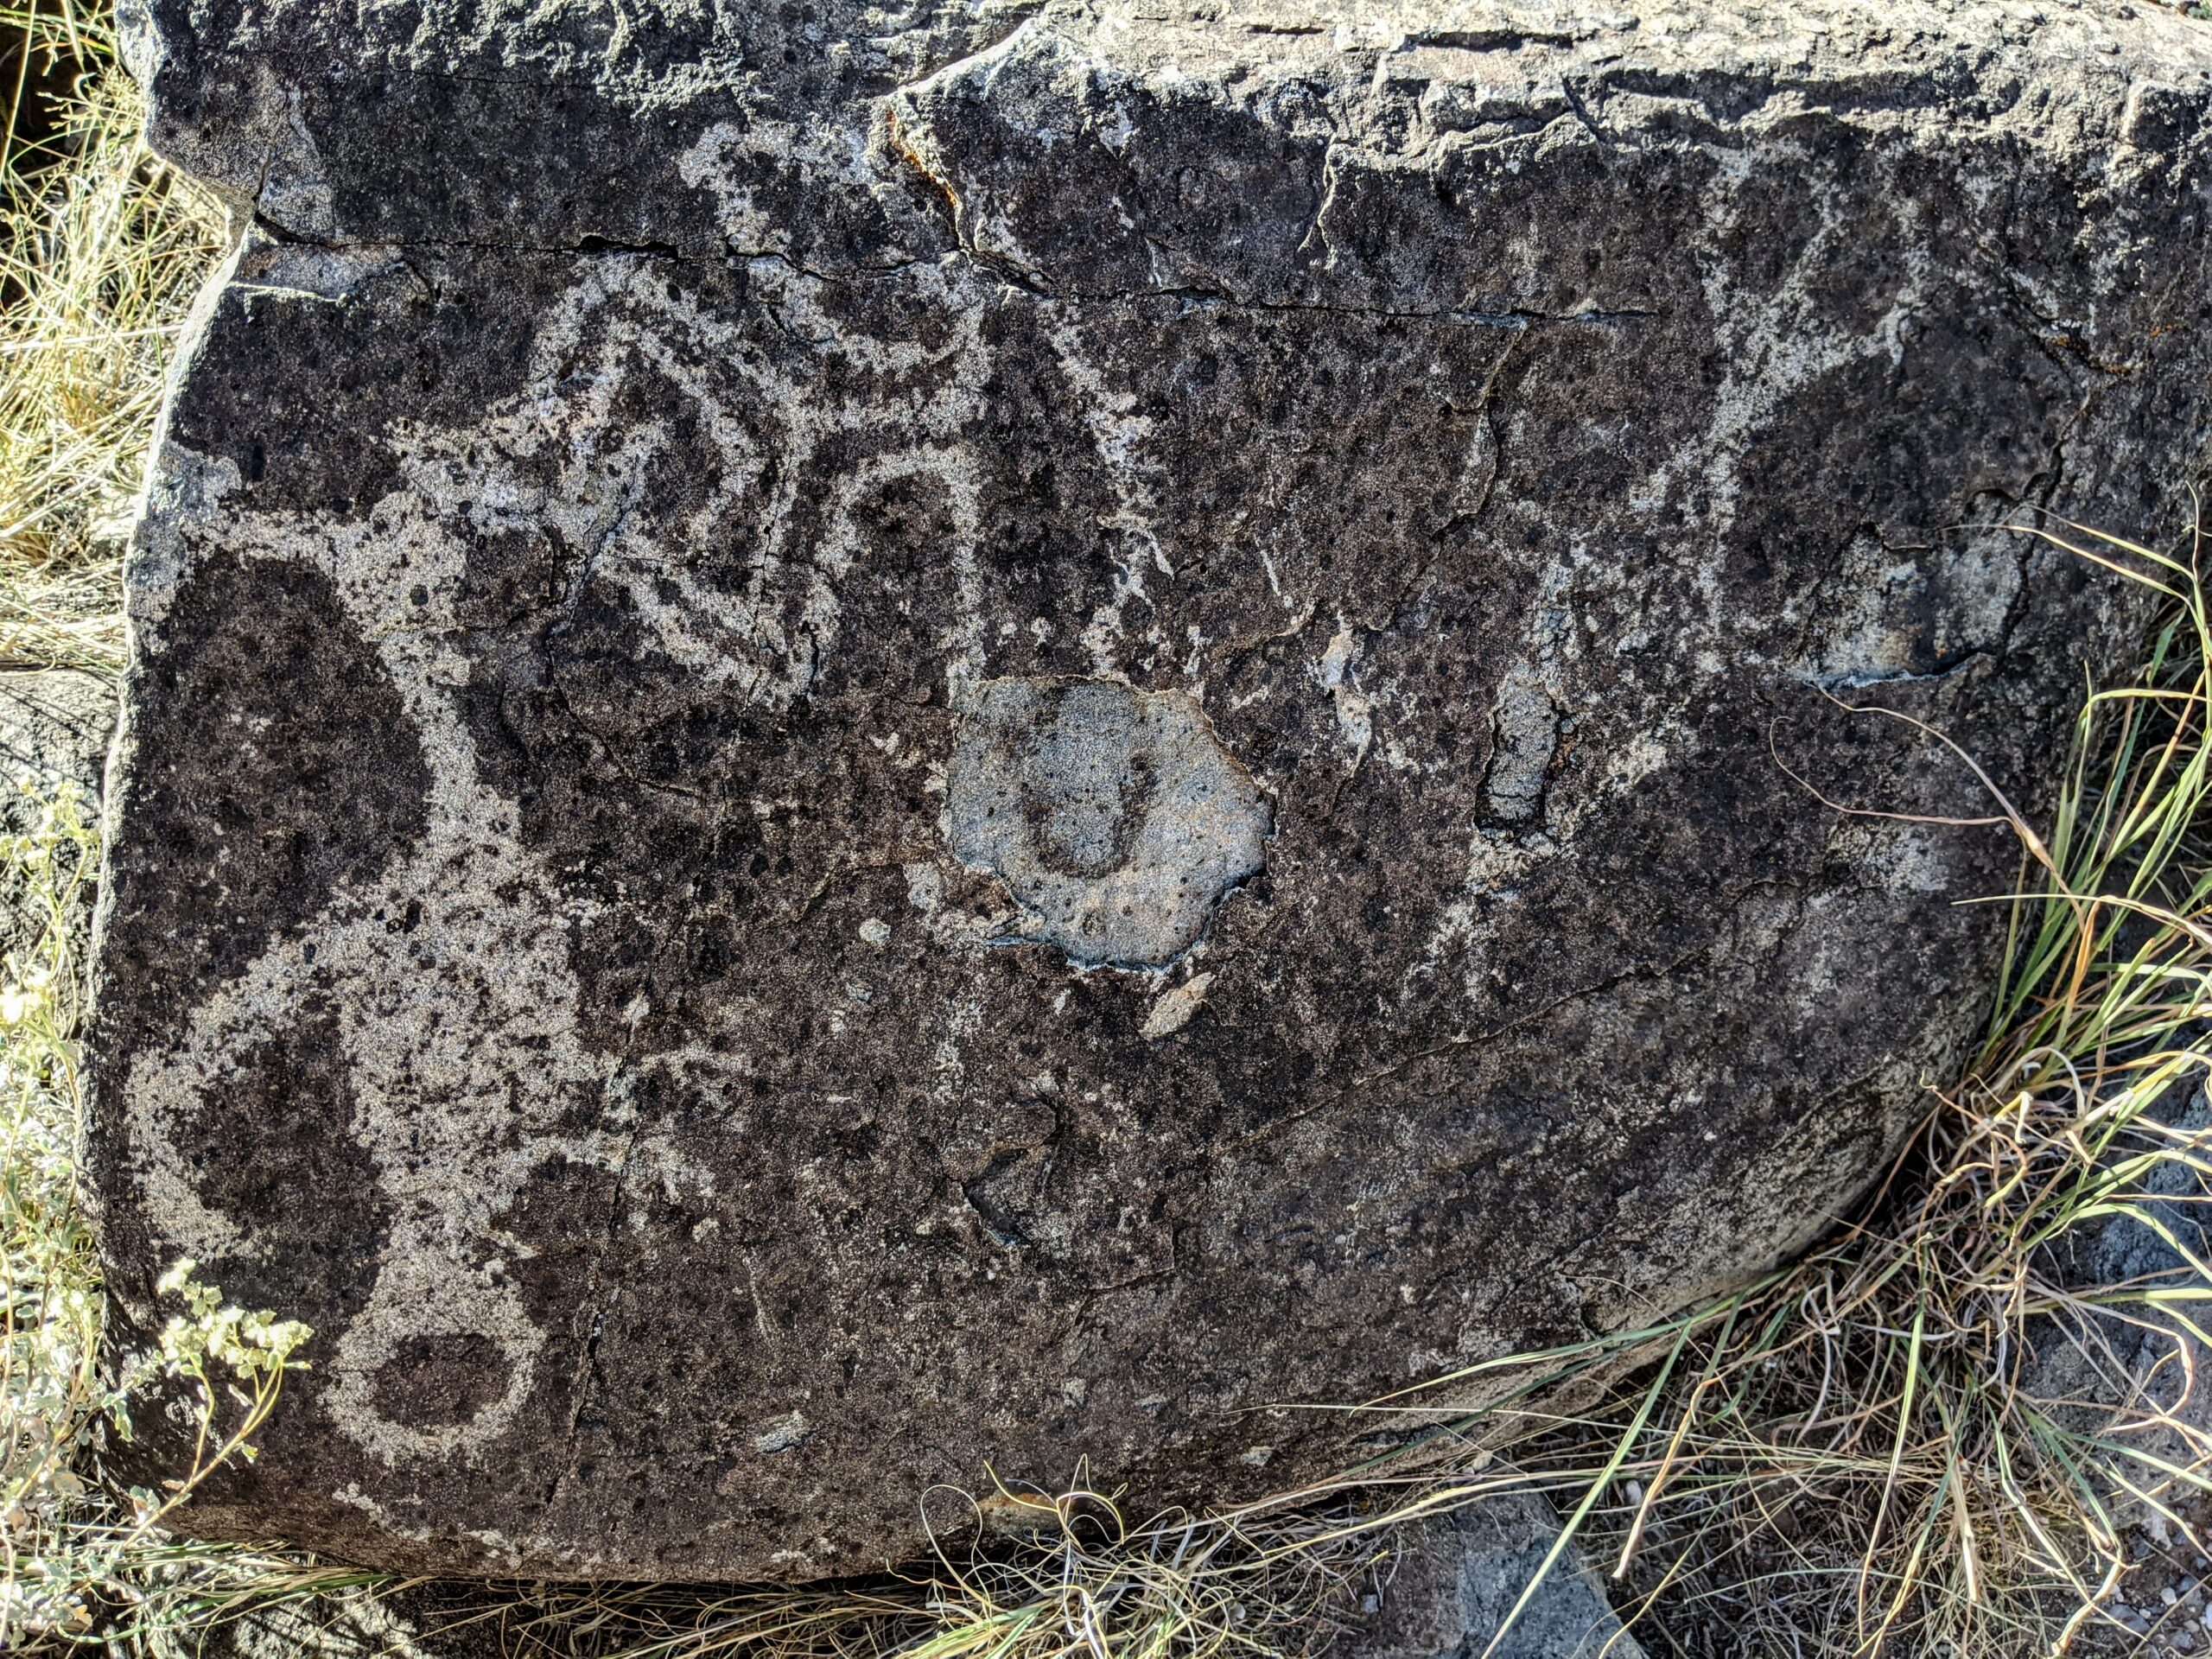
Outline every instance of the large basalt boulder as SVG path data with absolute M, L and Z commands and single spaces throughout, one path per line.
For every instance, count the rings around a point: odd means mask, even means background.
M 1803 1244 L 1861 1190 L 1978 1029 L 2000 930 L 2017 849 L 2005 831 L 1837 811 L 1983 818 L 1990 804 L 1960 760 L 1885 708 L 1945 731 L 2024 800 L 2062 745 L 2083 677 L 2129 644 L 2143 608 L 2120 579 L 2000 526 L 2038 512 L 2164 536 L 2212 422 L 2212 29 L 2145 6 L 1118 3 L 387 5 L 156 0 L 126 21 L 163 150 L 232 196 L 246 229 L 183 361 L 128 577 L 134 642 L 99 944 L 93 1169 L 121 1347 L 156 1330 L 172 1259 L 317 1332 L 258 1460 L 209 1486 L 193 1522 L 403 1569 L 808 1579 L 912 1554 L 968 1510 L 933 1490 L 1090 1478 L 1135 1510 L 1281 1490 L 1370 1453 L 1404 1421 L 1326 1412 L 1493 1357 L 1649 1320 Z

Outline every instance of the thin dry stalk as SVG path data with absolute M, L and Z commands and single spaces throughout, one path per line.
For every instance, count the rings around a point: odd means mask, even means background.
M 224 216 L 213 199 L 175 174 L 144 147 L 140 94 L 116 62 L 109 26 L 74 0 L 31 0 L 29 6 L 0 9 L 0 28 L 21 34 L 24 67 L 39 58 L 82 65 L 74 95 L 60 109 L 56 136 L 35 149 L 17 143 L 23 111 L 12 106 L 0 180 L 0 664 L 68 663 L 112 669 L 122 658 L 120 554 L 140 487 L 167 367 L 190 304 L 225 243 Z

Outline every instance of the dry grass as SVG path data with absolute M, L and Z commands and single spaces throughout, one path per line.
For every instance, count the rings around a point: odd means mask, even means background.
M 1421 1392 L 1368 1408 L 1419 1419 L 1440 1460 L 1364 1468 L 1339 1484 L 1217 1515 L 1125 1517 L 1099 1493 L 1027 1494 L 1037 1524 L 1025 1541 L 947 1548 L 908 1575 L 851 1587 L 714 1595 L 680 1586 L 485 1592 L 398 1584 L 276 1553 L 201 1546 L 168 1536 L 162 1522 L 181 1492 L 111 1492 L 73 1472 L 88 1428 L 124 1412 L 128 1382 L 96 1373 L 99 1286 L 74 1188 L 76 963 L 63 926 L 6 966 L 0 993 L 0 1145 L 6 1159 L 0 1648 L 91 1643 L 112 1651 L 181 1651 L 228 1618 L 352 1629 L 371 1653 L 397 1627 L 452 1627 L 516 1656 L 909 1655 L 931 1659 L 1208 1659 L 1313 1648 L 1389 1569 L 1408 1523 L 1510 1489 L 1542 1489 L 1619 1578 L 1624 1605 L 1670 1640 L 1718 1628 L 1745 1654 L 2019 1656 L 2078 1643 L 2125 1578 L 2130 1514 L 2187 1531 L 2212 1455 L 2195 1415 L 2196 1312 L 2212 1290 L 2184 1217 L 2212 1171 L 2212 1136 L 2173 1110 L 2200 1078 L 2212 1005 L 2212 863 L 2202 839 L 2212 766 L 2207 602 L 2196 561 L 2080 534 L 2077 551 L 2163 588 L 2171 613 L 2134 683 L 2099 694 L 2082 714 L 2056 818 L 2038 830 L 2001 804 L 2024 849 L 2004 989 L 1986 1048 L 1936 1109 L 1859 1224 L 1800 1263 L 1649 1330 L 1484 1368 L 1506 1398 L 1481 1414 L 1440 1410 Z M 221 237 L 215 207 L 148 156 L 105 34 L 68 0 L 0 17 L 93 67 L 54 143 L 28 156 L 9 143 L 0 387 L 0 659 L 113 664 L 121 649 L 117 557 L 177 327 Z M 200 1463 L 240 1452 L 302 1333 L 236 1311 L 191 1285 L 166 1351 L 146 1358 L 200 1379 L 215 1431 Z M 61 916 L 92 848 L 66 797 L 5 851 Z M 2119 1219 L 2171 1243 L 2176 1266 L 2148 1280 L 2084 1283 L 2082 1243 Z M 1645 1351 L 1657 1359 L 1568 1421 L 1543 1407 L 1563 1379 L 1594 1376 Z M 2136 1350 L 2147 1341 L 2169 1363 L 2145 1378 Z
M 41 61 L 83 65 L 76 94 L 60 108 L 58 130 L 36 146 L 18 142 L 27 111 L 11 104 L 0 205 L 0 663 L 73 663 L 111 669 L 121 663 L 120 558 L 169 359 L 189 305 L 224 242 L 224 216 L 214 200 L 156 160 L 143 143 L 140 95 L 118 66 L 106 27 L 76 0 L 33 0 L 29 9 L 0 7 L 0 27 L 24 40 L 23 68 Z

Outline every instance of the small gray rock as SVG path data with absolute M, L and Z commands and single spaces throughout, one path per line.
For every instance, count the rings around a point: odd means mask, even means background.
M 2031 1327 L 2034 1351 L 2033 1394 L 2087 1433 L 2107 1434 L 2124 1424 L 2117 1438 L 2148 1456 L 2185 1465 L 2194 1459 L 2188 1437 L 2212 1435 L 2212 1355 L 2191 1332 L 2200 1322 L 2191 1304 L 2130 1307 L 2098 1317 L 2087 1332 L 2048 1319 Z M 2212 1256 L 2212 1185 L 2175 1158 L 2158 1166 L 2134 1198 L 2152 1225 L 2129 1214 L 2107 1217 L 2061 1241 L 2044 1265 L 2062 1284 L 2086 1292 L 2107 1287 L 2187 1288 L 2196 1277 L 2182 1249 L 2202 1262 Z M 2199 1133 L 2212 1124 L 2212 1099 L 2190 1077 L 2148 1115 Z M 2116 1490 L 2107 1495 L 2114 1514 L 2124 1522 L 2143 1523 L 2151 1512 L 2132 1492 Z M 2172 1416 L 2176 1426 L 2145 1429 L 2146 1405 Z M 2139 1149 L 2124 1142 L 2119 1156 Z
M 28 779 L 44 795 L 67 780 L 79 791 L 81 816 L 88 825 L 99 822 L 105 765 L 120 708 L 118 690 L 112 678 L 86 671 L 60 668 L 0 671 L 0 830 L 20 835 L 34 828 L 40 809 L 35 798 L 19 785 Z M 47 918 L 29 909 L 20 875 L 10 870 L 0 889 L 0 950 L 21 950 L 35 944 Z M 81 894 L 86 913 L 78 918 L 79 927 L 88 916 L 92 889 L 89 883 Z
M 120 705 L 119 688 L 111 677 L 74 668 L 0 671 L 0 775 L 12 781 L 28 777 L 48 791 L 65 779 L 76 783 L 88 804 L 88 816 L 97 810 L 104 770 Z
M 1598 1575 L 1572 1542 L 1540 1580 L 1537 1577 L 1559 1535 L 1560 1519 L 1543 1499 L 1532 1494 L 1495 1498 L 1412 1528 L 1397 1542 L 1402 1552 L 1373 1622 L 1341 1640 L 1327 1659 L 1478 1659 L 1503 1630 L 1492 1659 L 1642 1659 L 1644 1650 L 1622 1627 Z M 1537 1589 L 1516 1620 L 1507 1622 L 1532 1580 Z

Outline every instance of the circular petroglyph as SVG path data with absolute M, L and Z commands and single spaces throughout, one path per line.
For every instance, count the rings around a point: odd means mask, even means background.
M 1056 944 L 1078 963 L 1144 965 L 1167 962 L 1197 940 L 1227 890 L 1259 871 L 1271 821 L 1249 774 L 1220 747 L 1196 701 L 1182 692 L 1140 692 L 1116 682 L 1084 678 L 1007 678 L 983 683 L 965 713 L 948 775 L 944 830 L 954 854 L 965 864 L 999 875 L 1023 912 L 1022 936 Z

